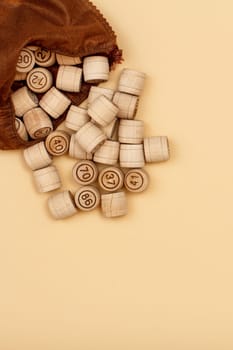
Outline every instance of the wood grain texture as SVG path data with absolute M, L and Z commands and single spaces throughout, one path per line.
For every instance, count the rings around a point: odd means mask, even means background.
M 39 104 L 52 118 L 56 119 L 64 113 L 71 103 L 71 100 L 64 95 L 64 94 L 54 87 L 52 87 L 42 98 L 39 103 Z
M 121 216 L 127 215 L 128 210 L 127 205 L 127 201 L 126 196 L 124 192 L 116 192 L 118 193 L 104 194 L 101 197 L 101 206 L 103 215 L 108 218 L 120 217 Z
M 87 109 L 83 108 L 73 105 L 72 104 L 68 111 L 65 121 L 65 126 L 69 129 L 75 131 L 77 131 L 88 122 L 90 121 L 90 118 L 87 112 Z
M 124 176 L 123 172 L 119 168 L 111 166 L 111 167 L 104 168 L 100 173 L 98 178 L 98 182 L 101 189 L 107 192 L 114 192 L 119 190 L 123 187 L 124 181 Z
M 69 155 L 72 159 L 73 158 L 81 160 L 92 160 L 93 156 L 92 153 L 88 153 L 84 150 L 83 149 L 80 145 L 78 141 L 76 140 L 75 135 L 76 134 L 72 134 L 70 140 L 69 151 Z
M 138 96 L 140 96 L 143 90 L 146 76 L 145 73 L 140 72 L 135 70 L 127 69 L 123 69 L 122 73 L 121 73 L 118 85 L 118 91 L 123 92 Z
M 118 107 L 113 104 L 106 96 L 102 95 L 98 97 L 89 105 L 88 109 L 88 113 L 92 119 L 96 124 L 101 126 L 104 127 L 111 123 L 115 118 L 117 115 L 118 111 Z
M 98 83 L 109 80 L 109 62 L 107 57 L 101 56 L 92 56 L 90 57 L 85 57 L 83 61 L 83 68 L 84 78 L 85 82 L 92 83 Z
M 11 98 L 11 100 L 13 104 L 15 112 L 16 117 L 21 117 L 28 111 L 38 106 L 38 100 L 37 96 L 33 93 L 25 86 L 12 93 Z
M 31 110 L 24 114 L 23 119 L 26 129 L 30 136 L 34 139 L 38 139 L 46 137 L 53 129 L 53 125 L 49 116 L 39 107 Z
M 43 193 L 52 191 L 61 187 L 61 181 L 60 176 L 56 167 L 54 166 L 48 166 L 48 167 L 41 169 L 33 171 L 33 175 L 34 181 L 36 188 L 39 193 Z
M 48 135 L 45 141 L 45 145 L 47 150 L 51 155 L 56 156 L 61 156 L 67 153 L 69 149 L 70 139 L 70 135 L 66 132 L 62 130 L 57 130 L 55 131 L 54 131 Z
M 73 177 L 76 182 L 82 185 L 89 185 L 95 182 L 98 176 L 98 169 L 96 165 L 93 161 L 85 160 L 81 160 L 83 161 L 78 161 L 74 166 L 72 170 Z
M 76 56 L 77 57 L 65 56 L 67 55 L 56 54 L 56 59 L 58 64 L 61 65 L 71 65 L 69 66 L 81 64 L 82 61 L 81 61 L 80 57 Z
M 131 144 L 139 144 L 143 142 L 144 132 L 144 122 L 140 120 L 129 120 L 121 119 L 120 121 L 118 134 L 120 143 Z
M 107 139 L 115 141 L 119 140 L 118 139 L 118 133 L 119 123 L 119 119 L 117 118 L 115 118 L 111 123 L 104 127 L 102 127 L 102 129 L 107 138 Z
M 81 88 L 82 76 L 82 69 L 78 67 L 61 65 L 58 70 L 57 74 L 56 83 L 56 88 L 63 91 L 73 92 L 77 93 L 79 92 Z
M 77 208 L 81 209 L 80 210 L 88 212 L 93 210 L 99 206 L 101 197 L 100 194 L 99 190 L 95 187 L 93 186 L 82 186 L 81 188 L 77 190 L 74 197 Z
M 75 137 L 83 149 L 88 153 L 94 153 L 104 142 L 107 138 L 103 131 L 91 122 L 89 122 L 86 124 L 77 132 Z
M 17 118 L 15 118 L 15 127 L 18 134 L 21 139 L 22 137 L 22 140 L 26 141 L 28 140 L 28 136 L 27 131 L 24 124 L 21 119 Z
M 168 139 L 166 136 L 153 136 L 144 139 L 144 149 L 145 159 L 147 163 L 167 161 L 170 157 L 170 155 Z
M 61 192 L 53 195 L 49 197 L 48 202 L 48 206 L 50 213 L 55 220 L 64 219 L 72 216 L 76 214 L 77 212 L 77 208 L 76 208 L 73 196 L 71 192 L 66 190 L 66 191 Z
M 88 98 L 88 106 L 97 98 L 103 95 L 109 99 L 111 101 L 113 97 L 114 93 L 114 90 L 109 88 L 107 88 L 96 86 L 92 86 L 89 93 Z
M 133 145 L 129 144 L 121 144 L 120 149 L 120 153 L 119 157 L 120 161 L 120 166 L 123 168 L 140 168 L 144 167 L 145 163 L 143 148 L 143 144 L 137 144 Z
M 26 81 L 27 81 L 27 85 L 29 89 L 36 93 L 43 93 L 47 91 L 52 87 L 53 83 L 53 78 L 52 74 L 48 69 L 41 67 L 37 67 L 32 70 L 28 73 Z
M 31 170 L 37 170 L 46 167 L 52 163 L 52 158 L 48 152 L 43 141 L 41 142 L 36 144 L 25 149 L 23 152 L 24 159 L 26 163 Z
M 149 184 L 149 176 L 147 172 L 143 169 L 132 169 L 126 172 L 124 179 L 124 185 L 125 187 L 129 192 L 138 193 L 145 191 L 148 188 Z
M 110 165 L 115 165 L 118 161 L 119 157 L 120 143 L 117 141 L 106 140 L 103 145 L 101 145 L 99 149 L 94 153 L 94 161 L 98 163 Z
M 127 119 L 133 119 L 135 118 L 138 107 L 139 100 L 137 96 L 132 95 L 121 92 L 116 92 L 113 97 L 113 102 L 118 108 L 118 115 L 117 113 L 118 118 Z

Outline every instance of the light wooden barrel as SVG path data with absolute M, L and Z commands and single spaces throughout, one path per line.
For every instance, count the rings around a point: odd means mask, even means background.
M 89 122 L 86 124 L 77 132 L 75 137 L 83 149 L 88 153 L 94 153 L 104 142 L 107 138 L 103 131 L 91 122 Z
M 118 217 L 126 215 L 128 211 L 127 208 L 127 203 L 126 196 L 124 192 L 116 192 L 118 193 L 104 194 L 101 197 L 101 204 L 102 212 L 105 217 L 110 218 Z
M 33 172 L 34 181 L 38 192 L 43 193 L 52 191 L 61 187 L 61 181 L 57 168 L 54 166 L 49 166 L 47 167 L 42 169 L 36 170 Z
M 52 217 L 58 220 L 60 219 L 64 219 L 72 216 L 76 214 L 77 213 L 77 209 L 75 205 L 74 199 L 72 193 L 69 191 L 64 191 L 59 193 L 58 193 L 51 196 L 48 200 L 48 207 Z
M 145 162 L 143 149 L 143 145 L 141 144 L 133 144 L 135 145 L 129 144 L 121 144 L 120 149 L 120 157 L 119 155 L 120 161 L 120 166 L 123 168 L 141 168 L 145 166 Z
M 123 92 L 138 96 L 142 93 L 144 86 L 146 75 L 143 73 L 135 70 L 127 69 L 123 69 L 122 73 L 121 73 L 119 81 L 118 90 L 121 92 Z

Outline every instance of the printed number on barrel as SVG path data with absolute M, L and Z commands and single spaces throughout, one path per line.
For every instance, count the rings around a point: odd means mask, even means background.
M 36 85 L 43 86 L 44 84 L 44 77 L 41 77 L 41 79 L 38 75 L 34 75 L 34 77 L 32 79 L 32 83 Z
M 21 54 L 18 59 L 18 64 L 22 64 L 22 63 L 27 64 L 31 63 L 29 62 L 31 61 L 29 56 L 27 55 L 23 55 Z
M 139 176 L 135 175 L 131 175 L 130 179 L 129 183 L 130 182 L 131 185 L 132 183 L 132 186 L 137 186 L 139 184 L 139 180 L 140 180 Z
M 106 179 L 107 181 L 106 182 L 110 185 L 111 185 L 115 186 L 116 184 L 116 177 L 114 173 L 107 173 L 106 175 Z
M 42 61 L 45 60 L 50 53 L 48 50 L 44 49 L 41 49 L 37 51 L 36 54 L 37 58 L 41 59 Z
M 82 195 L 81 198 L 81 199 L 84 203 L 86 207 L 88 207 L 92 205 L 93 203 L 93 199 L 91 198 L 89 193 L 86 193 Z
M 108 167 L 110 168 L 103 169 L 99 176 L 99 184 L 101 187 L 103 189 L 107 191 L 115 191 L 121 188 L 123 184 L 123 175 L 120 169 L 112 167 Z
M 91 177 L 92 176 L 90 171 L 91 171 L 90 167 L 86 166 L 82 166 L 84 167 L 80 167 L 79 171 L 80 171 L 82 179 L 85 180 L 89 180 Z
M 96 166 L 93 162 L 89 161 L 81 161 L 77 163 L 73 169 L 73 173 L 75 180 L 79 183 L 84 185 L 88 185 L 94 182 L 96 179 L 98 175 L 98 170 Z
M 52 137 L 49 141 L 49 148 L 52 152 L 52 154 L 56 155 L 60 155 L 66 152 L 67 147 L 68 145 L 68 141 L 64 138 L 66 137 L 60 136 L 54 136 L 56 137 Z
M 58 152 L 62 151 L 64 148 L 64 141 L 61 139 L 56 138 L 54 141 L 53 146 L 54 150 L 56 150 Z

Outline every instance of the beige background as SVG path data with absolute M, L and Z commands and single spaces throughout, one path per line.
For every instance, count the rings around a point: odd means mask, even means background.
M 88 214 L 80 214 L 68 220 L 56 222 L 51 219 L 46 209 L 47 195 L 40 195 L 35 192 L 30 172 L 25 166 L 20 151 L 0 152 L 1 168 L 1 183 L 0 298 L 0 350 L 153 350 L 200 349 L 223 350 L 233 349 L 233 285 L 232 281 L 233 265 L 232 249 L 233 239 L 232 207 L 233 201 L 233 41 L 232 0 L 95 0 L 95 4 L 102 10 L 118 34 L 120 46 L 124 49 L 125 63 L 112 74 L 110 86 L 115 86 L 121 68 L 129 67 L 145 71 L 148 75 L 145 91 L 141 99 L 138 117 L 145 121 L 147 135 L 168 135 L 171 144 L 172 158 L 168 163 L 146 166 L 152 181 L 149 189 L 145 194 L 129 196 L 129 216 L 112 221 L 104 219 L 98 211 Z M 70 171 L 74 161 L 64 157 L 55 161 L 64 179 L 64 188 L 76 189 Z

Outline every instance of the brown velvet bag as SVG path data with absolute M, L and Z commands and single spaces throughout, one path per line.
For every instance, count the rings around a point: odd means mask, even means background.
M 108 56 L 111 67 L 116 63 L 121 62 L 121 50 L 117 49 L 116 36 L 111 27 L 96 7 L 88 0 L 1 0 L 0 7 L 0 149 L 14 149 L 27 147 L 39 141 L 30 141 L 26 142 L 21 139 L 16 132 L 14 119 L 15 117 L 14 109 L 10 98 L 11 92 L 20 87 L 21 83 L 14 83 L 14 79 L 18 57 L 21 49 L 27 45 L 34 45 L 43 47 L 64 55 L 83 57 L 98 54 Z M 80 93 L 73 94 L 69 93 L 66 94 L 72 101 L 76 105 L 80 104 L 87 96 L 90 88 L 90 84 L 83 83 Z M 53 121 L 55 129 L 64 119 L 65 114 Z M 57 67 L 52 67 L 52 71 L 55 77 Z

